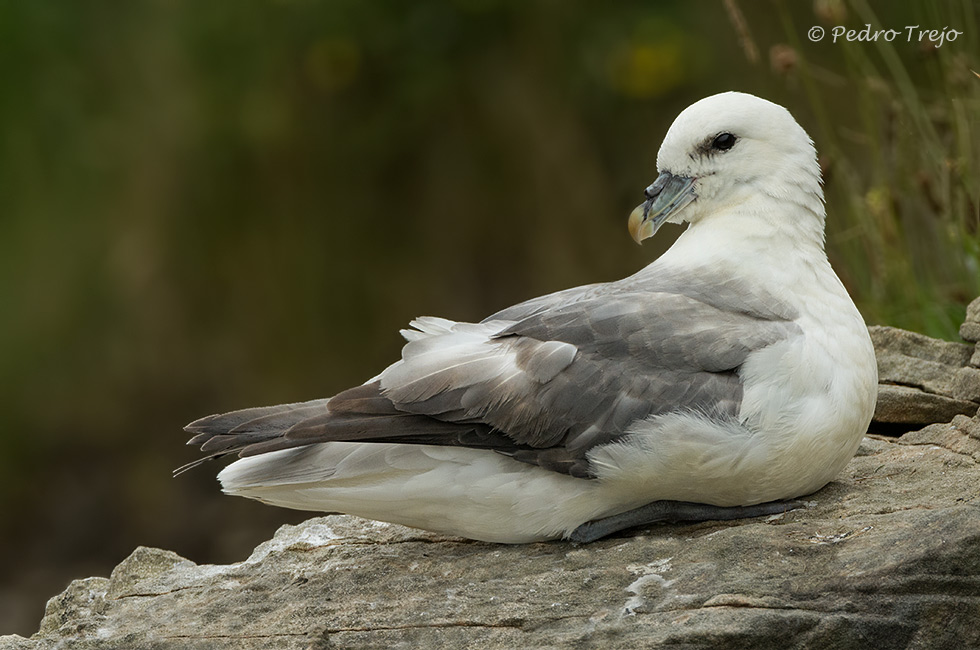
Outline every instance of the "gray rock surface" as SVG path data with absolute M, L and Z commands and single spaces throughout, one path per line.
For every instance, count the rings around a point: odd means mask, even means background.
M 978 354 L 980 354 L 980 296 L 971 302 L 967 308 L 966 317 L 963 324 L 960 329 L 960 336 L 965 340 L 978 343 Z M 973 365 L 980 366 L 980 363 L 974 361 Z M 977 359 L 976 353 L 973 358 Z
M 976 413 L 978 405 L 971 401 L 961 400 L 941 395 L 932 394 L 913 387 L 879 384 L 878 399 L 872 429 L 876 423 L 908 425 L 907 428 L 933 422 L 947 422 L 957 415 L 970 415 Z
M 107 577 L 78 580 L 49 602 L 39 631 L 33 638 L 1 637 L 0 649 L 45 650 L 52 648 L 202 649 L 451 648 L 779 648 L 980 648 L 980 420 L 960 417 L 947 425 L 934 425 L 895 440 L 869 436 L 840 479 L 809 498 L 807 508 L 774 517 L 741 521 L 657 526 L 588 545 L 558 543 L 506 546 L 467 541 L 341 516 L 322 517 L 282 529 L 243 562 L 227 566 L 198 565 L 169 551 L 140 547 Z
M 973 367 L 980 368 L 980 296 L 969 304 L 967 308 L 966 317 L 960 329 L 960 336 L 966 340 L 975 343 L 975 348 L 969 363 Z
M 980 369 L 971 365 L 977 353 L 974 345 L 938 340 L 919 334 L 891 327 L 875 326 L 868 328 L 875 346 L 879 373 L 879 394 L 873 423 L 892 425 L 905 425 L 906 429 L 917 428 L 926 424 L 948 422 L 956 415 L 975 415 L 980 407 Z

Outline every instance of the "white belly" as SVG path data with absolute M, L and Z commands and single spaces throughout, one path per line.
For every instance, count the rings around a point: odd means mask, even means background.
M 491 451 L 462 448 L 410 445 L 353 443 L 324 443 L 297 449 L 273 452 L 237 461 L 218 474 L 226 493 L 252 498 L 277 506 L 306 510 L 343 513 L 486 541 L 504 543 L 524 543 L 562 537 L 581 523 L 604 515 L 611 507 L 598 499 L 597 481 L 576 478 L 532 466 Z

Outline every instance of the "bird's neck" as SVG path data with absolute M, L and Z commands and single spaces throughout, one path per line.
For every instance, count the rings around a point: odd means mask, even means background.
M 824 209 L 819 193 L 807 195 L 800 199 L 795 196 L 755 196 L 704 215 L 690 224 L 670 249 L 658 260 L 656 264 L 690 266 L 690 260 L 699 260 L 720 269 L 732 265 L 743 268 L 752 267 L 759 269 L 781 269 L 789 275 L 812 271 L 816 267 L 829 267 L 824 249 Z

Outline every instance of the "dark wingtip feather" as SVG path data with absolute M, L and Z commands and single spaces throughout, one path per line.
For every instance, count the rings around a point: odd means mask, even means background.
M 208 440 L 215 434 L 209 433 L 199 433 L 190 438 L 185 444 L 193 446 L 199 446 L 203 444 Z M 185 431 L 192 433 L 192 431 L 188 431 L 185 427 Z
M 186 444 L 199 447 L 207 456 L 176 469 L 174 477 L 214 458 L 241 452 L 259 443 L 273 442 L 281 438 L 291 426 L 327 411 L 327 399 L 319 399 L 306 402 L 245 409 L 203 417 L 186 425 L 183 430 L 192 436 Z
M 191 422 L 184 427 L 184 431 L 193 434 L 216 433 L 221 433 L 226 431 L 231 427 L 239 423 L 242 419 L 240 415 L 245 411 L 233 411 L 233 412 L 222 414 L 215 414 L 203 417 Z

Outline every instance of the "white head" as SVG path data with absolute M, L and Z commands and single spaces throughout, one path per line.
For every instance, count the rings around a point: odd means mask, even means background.
M 726 92 L 700 100 L 683 111 L 669 128 L 658 155 L 659 178 L 644 192 L 649 199 L 631 214 L 630 230 L 637 242 L 651 236 L 663 222 L 697 222 L 705 216 L 735 209 L 742 205 L 762 198 L 771 205 L 789 201 L 805 208 L 804 212 L 814 214 L 822 239 L 823 217 L 820 171 L 812 141 L 785 108 L 751 95 L 737 92 Z

